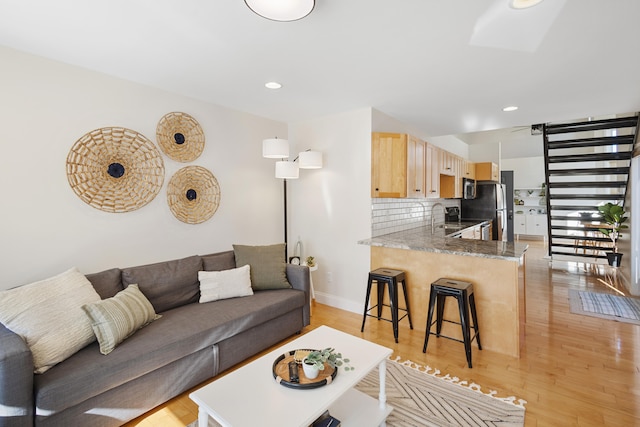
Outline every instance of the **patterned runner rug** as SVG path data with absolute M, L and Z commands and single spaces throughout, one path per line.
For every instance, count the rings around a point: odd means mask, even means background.
M 394 409 L 386 421 L 388 427 L 430 426 L 498 426 L 507 427 L 524 425 L 525 410 L 524 405 L 526 401 L 514 397 L 502 398 L 495 397 L 495 391 L 486 394 L 481 391 L 481 387 L 448 375 L 440 375 L 440 371 L 428 367 L 422 367 L 410 361 L 401 362 L 388 361 L 387 366 L 386 385 L 387 401 Z M 355 387 L 359 390 L 377 399 L 379 379 L 376 369 Z
M 514 397 L 498 398 L 495 391 L 485 394 L 477 384 L 467 382 L 448 375 L 441 375 L 439 370 L 435 370 L 429 367 L 422 367 L 409 361 L 401 362 L 387 361 L 386 384 L 387 402 L 394 408 L 386 423 L 387 427 L 452 427 L 483 426 L 518 427 L 524 425 L 525 410 L 524 405 L 526 401 Z M 355 388 L 373 397 L 378 399 L 379 385 L 378 369 L 374 369 Z M 209 418 L 209 427 L 219 425 Z M 197 421 L 188 425 L 188 427 L 197 427 Z M 286 425 L 283 419 L 282 426 Z
M 572 313 L 585 315 L 623 322 L 638 324 L 640 325 L 640 299 L 629 297 L 625 297 L 608 294 L 574 290 L 569 289 L 570 309 Z

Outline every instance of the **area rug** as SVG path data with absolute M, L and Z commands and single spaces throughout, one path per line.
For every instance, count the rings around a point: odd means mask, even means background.
M 609 294 L 581 291 L 570 289 L 569 291 L 570 311 L 575 314 L 579 314 L 640 325 L 640 299 L 635 298 L 618 296 Z
M 495 390 L 485 394 L 478 385 L 447 375 L 442 375 L 439 370 L 427 366 L 423 367 L 410 361 L 399 362 L 399 358 L 387 361 L 386 382 L 387 401 L 394 409 L 386 421 L 387 427 L 440 427 L 485 426 L 516 427 L 524 425 L 526 401 L 513 397 L 497 398 Z M 379 376 L 377 369 L 367 375 L 355 388 L 377 399 L 379 390 Z M 210 419 L 209 427 L 217 424 Z M 197 421 L 187 426 L 197 427 Z
M 387 420 L 387 426 L 401 427 L 420 426 L 496 426 L 507 427 L 524 425 L 525 407 L 526 401 L 512 397 L 498 398 L 495 391 L 484 394 L 479 385 L 441 374 L 439 370 L 427 366 L 423 367 L 410 361 L 399 362 L 399 357 L 387 363 L 386 385 L 387 401 L 394 409 Z M 377 370 L 374 370 L 355 387 L 359 390 L 377 399 L 379 379 Z

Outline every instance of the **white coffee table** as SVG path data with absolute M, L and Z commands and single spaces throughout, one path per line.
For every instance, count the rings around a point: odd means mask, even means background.
M 386 418 L 392 412 L 392 407 L 386 404 L 385 384 L 386 360 L 392 353 L 390 349 L 325 326 L 322 326 L 211 383 L 188 395 L 199 407 L 199 427 L 207 427 L 209 415 L 224 427 L 271 426 L 275 427 L 290 426 L 307 427 L 326 410 L 342 422 L 342 427 L 385 425 Z M 272 363 L 281 355 L 293 350 L 311 348 L 320 349 L 332 346 L 350 361 L 349 365 L 356 369 L 348 371 L 341 367 L 336 377 L 330 384 L 314 389 L 294 389 L 278 384 L 272 376 Z M 377 366 L 379 370 L 380 382 L 379 399 L 375 399 L 355 389 L 354 386 Z

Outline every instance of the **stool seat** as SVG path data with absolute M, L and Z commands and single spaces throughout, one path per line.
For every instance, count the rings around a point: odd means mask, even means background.
M 367 317 L 375 317 L 379 320 L 391 321 L 393 328 L 395 342 L 398 343 L 398 325 L 399 321 L 407 317 L 409 322 L 410 328 L 413 329 L 410 312 L 408 294 L 406 287 L 405 271 L 387 268 L 379 268 L 370 272 L 368 276 L 368 280 L 361 331 L 364 332 L 365 323 Z M 377 286 L 377 304 L 369 308 L 369 302 L 371 289 L 374 282 Z M 399 308 L 398 297 L 398 286 L 402 286 L 405 302 L 405 308 Z M 383 306 L 390 307 L 392 319 L 382 318 L 382 310 Z M 383 304 L 385 285 L 389 290 L 389 304 Z M 372 309 L 377 309 L 377 315 L 368 314 Z M 401 317 L 399 317 L 399 311 L 403 311 L 406 313 Z
M 475 302 L 475 296 L 473 292 L 473 285 L 468 282 L 447 278 L 441 278 L 431 284 L 429 304 L 423 353 L 426 353 L 427 346 L 430 334 L 464 343 L 465 347 L 466 356 L 469 368 L 472 368 L 471 347 L 471 342 L 475 339 L 479 349 L 482 350 L 480 339 Z M 445 300 L 448 295 L 457 299 L 460 317 L 460 322 L 456 322 L 449 320 L 443 319 Z M 442 321 L 461 325 L 462 330 L 463 340 L 441 335 Z M 436 319 L 433 321 L 433 311 L 437 305 L 437 310 Z M 436 325 L 436 332 L 430 332 L 434 322 Z M 474 324 L 470 326 L 469 310 Z M 471 329 L 473 326 L 474 332 L 473 338 L 471 335 Z

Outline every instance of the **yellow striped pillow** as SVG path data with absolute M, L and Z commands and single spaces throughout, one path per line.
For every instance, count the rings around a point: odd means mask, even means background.
M 114 350 L 116 346 L 144 326 L 161 317 L 155 313 L 153 306 L 139 289 L 137 284 L 131 284 L 124 290 L 119 292 L 113 297 L 94 303 L 82 305 L 82 308 L 91 320 L 91 325 L 100 346 L 100 352 L 105 355 Z

